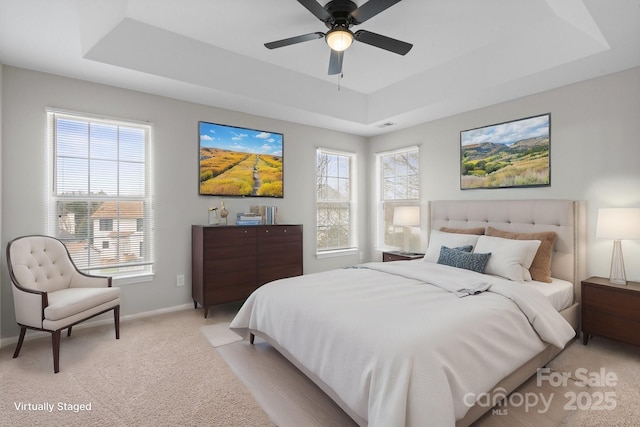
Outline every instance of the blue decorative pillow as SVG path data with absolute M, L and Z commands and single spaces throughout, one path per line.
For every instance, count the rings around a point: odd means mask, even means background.
M 471 245 L 464 245 L 466 246 L 462 246 L 454 247 L 453 249 L 465 252 L 469 252 L 469 253 L 473 251 L 473 246 Z
M 449 248 L 445 246 L 442 246 L 437 263 L 454 267 L 461 268 L 481 273 L 484 273 L 486 265 L 492 253 L 471 253 L 456 249 Z

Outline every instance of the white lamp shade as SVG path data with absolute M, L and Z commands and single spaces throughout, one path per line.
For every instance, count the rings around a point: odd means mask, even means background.
M 340 52 L 346 50 L 352 44 L 353 40 L 353 34 L 349 30 L 340 28 L 336 28 L 329 31 L 326 35 L 326 42 L 332 50 Z
M 596 237 L 601 238 L 606 238 L 616 240 L 633 240 L 640 239 L 640 208 L 601 208 L 598 212 Z
M 402 206 L 400 207 L 395 207 L 394 210 L 393 221 L 393 225 L 398 226 L 420 226 L 420 206 Z

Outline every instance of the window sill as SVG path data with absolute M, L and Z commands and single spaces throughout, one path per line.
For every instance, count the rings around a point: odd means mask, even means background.
M 316 258 L 318 259 L 331 258 L 335 257 L 346 256 L 358 255 L 358 248 L 350 248 L 348 249 L 336 250 L 330 251 L 316 252 Z
M 141 274 L 128 276 L 113 277 L 112 282 L 113 285 L 116 286 L 128 285 L 132 284 L 148 282 L 152 281 L 154 277 L 154 273 L 145 273 Z

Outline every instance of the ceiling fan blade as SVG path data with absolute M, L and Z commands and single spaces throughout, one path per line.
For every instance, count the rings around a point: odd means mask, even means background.
M 361 24 L 397 3 L 402 0 L 370 0 L 352 12 L 350 15 L 353 19 L 355 25 Z
M 273 49 L 299 43 L 317 39 L 321 38 L 325 36 L 325 34 L 321 32 L 314 32 L 316 33 L 311 33 L 271 42 L 263 44 L 269 49 Z
M 360 42 L 374 46 L 400 55 L 405 55 L 410 51 L 413 46 L 412 44 L 375 33 L 364 30 L 359 30 L 354 34 L 354 38 Z
M 328 74 L 333 75 L 340 74 L 342 71 L 342 67 L 343 61 L 344 51 L 339 51 L 331 50 L 331 54 L 330 58 Z
M 315 16 L 319 19 L 324 22 L 328 22 L 332 19 L 331 15 L 324 9 L 324 7 L 315 0 L 298 0 L 298 2 L 308 10 Z

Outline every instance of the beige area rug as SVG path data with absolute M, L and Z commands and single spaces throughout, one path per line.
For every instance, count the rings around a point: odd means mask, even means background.
M 200 330 L 208 340 L 214 348 L 219 347 L 243 340 L 240 336 L 229 329 L 230 322 L 223 322 L 211 325 L 207 325 L 200 327 Z
M 512 394 L 513 399 L 494 411 L 489 411 L 475 423 L 473 427 L 508 427 L 517 426 L 540 427 L 598 427 L 602 426 L 635 427 L 640 426 L 640 350 L 598 337 L 590 341 L 588 346 L 583 346 L 580 340 L 574 340 L 567 349 L 548 365 L 549 370 L 546 377 L 538 383 L 538 379 L 535 375 Z M 256 337 L 256 346 L 249 345 L 246 341 L 234 343 L 216 349 L 238 377 L 242 380 L 262 407 L 279 426 L 355 426 L 354 422 L 305 376 L 268 344 Z M 519 403 L 532 398 L 543 396 L 550 403 L 546 408 L 541 401 L 527 408 Z M 561 375 L 567 377 L 566 384 L 555 383 Z M 585 387 L 580 384 L 586 380 L 592 383 Z M 616 374 L 615 386 L 612 382 L 612 374 Z M 609 381 L 609 385 L 601 384 Z
M 51 343 L 50 337 L 26 341 L 18 358 L 12 359 L 14 346 L 0 348 L 0 425 L 9 426 L 274 426 L 268 415 L 263 411 L 241 381 L 237 378 L 200 331 L 201 327 L 229 320 L 229 316 L 218 317 L 219 310 L 212 309 L 208 319 L 203 318 L 202 310 L 190 309 L 121 323 L 121 338 L 116 341 L 112 325 L 73 330 L 71 338 L 63 334 L 60 355 L 60 373 L 53 374 Z M 42 408 L 45 404 L 54 406 L 51 412 Z

